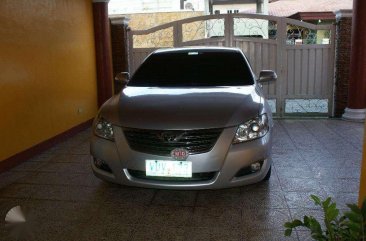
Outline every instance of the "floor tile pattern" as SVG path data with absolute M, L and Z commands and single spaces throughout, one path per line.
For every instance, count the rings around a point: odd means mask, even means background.
M 89 145 L 88 141 L 91 131 L 86 130 L 12 169 L 0 175 L 0 241 L 14 240 L 14 236 L 9 235 L 11 227 L 5 225 L 4 216 L 10 208 L 20 205 L 26 214 L 31 230 L 25 240 L 65 241 L 70 240 L 90 241 L 97 240 L 173 240 L 279 241 L 294 240 L 301 241 L 310 240 L 308 231 L 299 229 L 289 238 L 283 237 L 284 223 L 292 218 L 299 218 L 307 214 L 322 218 L 322 213 L 309 199 L 310 194 L 316 194 L 322 197 L 332 196 L 337 202 L 340 209 L 346 209 L 346 203 L 357 202 L 362 148 L 363 124 L 334 120 L 319 119 L 313 120 L 290 120 L 275 120 L 273 155 L 273 171 L 270 181 L 238 188 L 219 190 L 183 191 L 144 189 L 105 183 L 94 177 L 89 166 Z

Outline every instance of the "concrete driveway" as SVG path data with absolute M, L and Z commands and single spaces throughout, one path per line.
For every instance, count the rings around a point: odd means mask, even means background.
M 299 218 L 306 214 L 321 217 L 321 211 L 311 203 L 309 197 L 312 193 L 323 197 L 332 196 L 338 203 L 339 208 L 346 209 L 345 203 L 356 202 L 358 197 L 360 162 L 362 150 L 363 124 L 334 120 L 276 120 L 276 125 L 273 151 L 274 169 L 269 182 L 234 189 L 197 191 L 179 191 L 144 189 L 121 186 L 105 183 L 94 177 L 89 166 L 89 151 L 88 140 L 90 130 L 81 133 L 11 170 L 0 175 L 0 240 L 14 240 L 13 228 L 5 226 L 4 218 L 10 208 L 20 205 L 26 214 L 28 233 L 25 240 L 61 240 L 170 240 L 241 240 L 260 241 L 307 240 L 308 233 L 300 229 L 290 238 L 283 238 L 283 224 L 292 218 Z

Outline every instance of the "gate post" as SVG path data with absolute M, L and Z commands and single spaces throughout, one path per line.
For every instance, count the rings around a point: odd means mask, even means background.
M 234 36 L 233 28 L 234 22 L 232 14 L 226 14 L 224 18 L 224 27 L 225 43 L 226 47 L 232 47 L 233 45 L 233 34 Z
M 129 72 L 129 60 L 128 56 L 129 48 L 128 34 L 129 26 L 128 28 L 129 19 L 125 17 L 119 17 L 115 18 L 110 18 L 111 30 L 112 54 L 113 68 L 113 77 L 117 75 L 118 73 L 123 72 Z M 114 93 L 116 94 L 120 91 L 122 86 L 114 80 Z
M 352 19 L 352 10 L 340 10 L 335 12 L 336 16 L 336 32 L 335 65 L 335 80 L 334 103 L 334 117 L 341 117 L 347 105 L 348 99 L 348 83 L 350 72 L 351 37 Z
M 284 68 L 284 64 L 287 57 L 286 43 L 287 33 L 287 25 L 283 18 L 277 18 L 277 31 L 276 35 L 277 39 L 277 71 L 278 79 L 276 85 L 276 93 L 277 97 L 276 102 L 276 113 L 279 117 L 283 117 L 284 116 L 285 108 L 285 100 L 283 97 L 282 91 L 284 80 L 284 79 L 288 77 L 286 75 L 288 70 Z
M 182 32 L 182 23 L 178 22 L 176 22 L 173 26 L 173 43 L 174 47 L 181 47 L 183 39 Z

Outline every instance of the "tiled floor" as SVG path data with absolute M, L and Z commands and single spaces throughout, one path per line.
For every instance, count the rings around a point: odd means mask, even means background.
M 89 130 L 82 133 L 7 172 L 0 175 L 0 241 L 11 240 L 15 237 L 8 233 L 15 228 L 5 226 L 4 219 L 6 213 L 10 208 L 19 205 L 25 210 L 27 220 L 24 231 L 28 236 L 24 240 L 70 241 L 79 240 L 200 240 L 240 240 L 257 241 L 308 240 L 306 231 L 300 230 L 291 238 L 283 238 L 283 223 L 292 218 L 299 218 L 306 214 L 321 216 L 320 212 L 309 199 L 310 194 L 317 194 L 323 197 L 330 196 L 336 200 L 340 208 L 344 209 L 346 203 L 357 201 L 363 132 L 363 125 L 339 120 L 277 120 L 276 125 L 273 152 L 274 167 L 273 174 L 269 182 L 234 189 L 197 191 L 179 191 L 144 189 L 120 186 L 103 182 L 94 177 L 89 166 L 88 145 Z

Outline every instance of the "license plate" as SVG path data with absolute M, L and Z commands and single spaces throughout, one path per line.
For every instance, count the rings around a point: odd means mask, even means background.
M 146 176 L 151 176 L 172 177 L 185 177 L 187 178 L 192 177 L 192 162 L 186 161 L 177 161 L 157 160 L 146 160 Z

